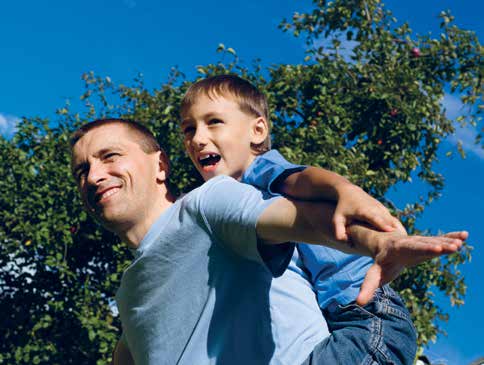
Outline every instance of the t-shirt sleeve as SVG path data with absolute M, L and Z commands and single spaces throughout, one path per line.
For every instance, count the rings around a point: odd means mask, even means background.
M 239 255 L 262 264 L 267 267 L 274 276 L 280 276 L 286 268 L 293 253 L 294 243 L 287 243 L 276 245 L 266 245 L 259 242 L 256 232 L 256 224 L 263 211 L 278 198 L 264 196 L 264 193 L 246 184 L 242 184 L 231 178 L 223 176 L 212 179 L 205 184 L 200 196 L 200 210 L 208 228 L 219 243 Z
M 304 170 L 306 166 L 293 164 L 284 159 L 284 158 L 277 150 L 271 150 L 257 157 L 245 172 L 242 179 L 242 182 L 256 187 L 264 191 L 268 191 L 272 195 L 278 195 L 279 193 L 273 190 L 276 184 L 283 180 L 291 174 Z

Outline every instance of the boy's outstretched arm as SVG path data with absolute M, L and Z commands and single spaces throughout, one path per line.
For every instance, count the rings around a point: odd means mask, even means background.
M 374 293 L 377 288 L 395 279 L 405 268 L 414 266 L 422 262 L 436 257 L 445 254 L 453 253 L 461 247 L 463 241 L 468 238 L 468 233 L 464 231 L 448 233 L 442 236 L 433 237 L 425 236 L 405 236 L 398 233 L 390 232 L 377 232 L 361 225 L 353 225 L 349 227 L 349 232 L 351 239 L 360 242 L 368 242 L 374 240 L 378 247 L 373 256 L 374 260 L 373 264 L 369 269 L 361 286 L 359 295 L 356 300 L 357 304 L 363 305 L 372 299 Z
M 373 230 L 362 224 L 352 224 L 349 228 L 351 241 L 337 240 L 331 227 L 331 223 L 334 212 L 334 206 L 328 203 L 323 203 L 293 201 L 281 198 L 277 200 L 264 210 L 258 220 L 256 228 L 258 236 L 264 243 L 269 244 L 291 241 L 297 241 L 328 246 L 349 253 L 359 254 L 373 257 L 375 261 L 366 276 L 357 300 L 358 304 L 363 305 L 370 301 L 376 289 L 382 285 L 396 278 L 403 269 L 444 254 L 452 253 L 458 250 L 467 236 L 467 232 L 456 232 L 434 237 L 410 236 L 397 232 L 381 232 Z
M 399 230 L 403 233 L 405 229 L 397 219 L 391 215 L 385 206 L 358 187 L 350 182 L 345 178 L 333 172 L 317 167 L 309 167 L 302 171 L 295 172 L 282 179 L 275 184 L 274 189 L 284 195 L 298 199 L 309 200 L 329 200 L 337 203 L 335 212 L 332 223 L 334 227 L 336 237 L 341 240 L 347 240 L 346 227 L 354 220 L 366 222 L 378 229 L 384 231 L 388 231 Z

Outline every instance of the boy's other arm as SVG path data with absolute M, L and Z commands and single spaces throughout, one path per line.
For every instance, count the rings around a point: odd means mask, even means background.
M 122 341 L 118 341 L 113 352 L 111 365 L 135 365 L 135 363 L 132 357 L 129 349 Z
M 357 301 L 361 305 L 366 304 L 373 296 L 375 290 L 382 285 L 396 278 L 405 267 L 413 266 L 435 257 L 457 251 L 467 237 L 467 232 L 456 232 L 437 237 L 407 236 L 397 232 L 380 232 L 373 230 L 362 224 L 352 224 L 349 228 L 350 240 L 337 240 L 331 227 L 332 216 L 334 212 L 334 205 L 323 202 L 309 202 L 293 201 L 282 198 L 277 200 L 264 210 L 258 219 L 256 229 L 259 239 L 266 244 L 271 244 L 290 241 L 297 241 L 328 246 L 346 252 L 374 257 L 374 263 L 368 272 L 362 285 Z
M 290 174 L 285 179 L 280 181 L 274 186 L 274 190 L 278 191 L 289 197 L 305 200 L 329 200 L 337 203 L 335 213 L 331 225 L 334 226 L 336 237 L 341 240 L 347 239 L 346 230 L 346 226 L 353 220 L 357 220 L 369 223 L 376 228 L 385 231 L 392 231 L 396 229 L 402 233 L 406 232 L 402 224 L 394 217 L 390 213 L 385 206 L 358 187 L 350 182 L 345 178 L 333 172 L 317 167 L 309 167 L 304 170 Z

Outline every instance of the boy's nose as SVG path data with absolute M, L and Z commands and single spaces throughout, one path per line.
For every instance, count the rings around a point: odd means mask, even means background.
M 203 146 L 207 144 L 207 134 L 204 128 L 197 128 L 192 140 L 192 143 L 197 147 Z

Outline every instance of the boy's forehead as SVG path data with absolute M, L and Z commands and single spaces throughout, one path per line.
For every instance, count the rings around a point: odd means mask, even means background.
M 238 99 L 236 95 L 232 92 L 228 90 L 211 88 L 213 89 L 206 90 L 198 95 L 202 94 L 204 94 L 210 99 L 215 101 L 217 99 L 225 99 L 230 100 L 234 102 L 238 102 Z
M 206 91 L 198 93 L 193 99 L 192 102 L 182 115 L 182 122 L 187 119 L 190 119 L 191 114 L 195 111 L 199 112 L 203 112 L 205 114 L 213 114 L 222 113 L 224 109 L 232 107 L 240 110 L 239 101 L 236 96 L 229 92 L 220 92 L 213 90 L 211 91 Z

